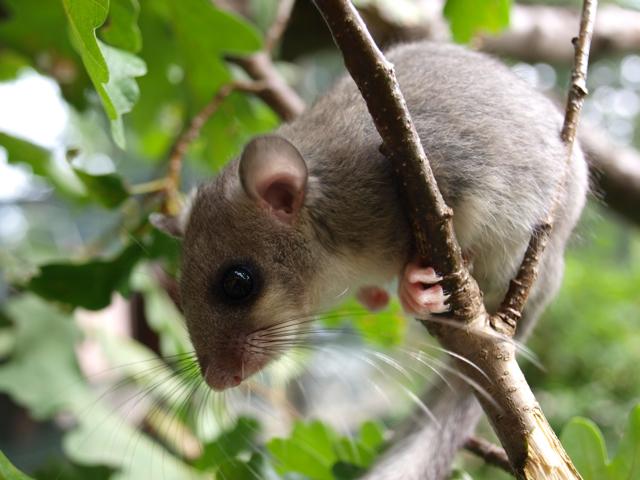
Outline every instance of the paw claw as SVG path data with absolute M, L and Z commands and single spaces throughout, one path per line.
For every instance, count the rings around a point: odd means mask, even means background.
M 449 297 L 438 283 L 442 278 L 430 267 L 423 267 L 414 262 L 410 262 L 405 268 L 399 284 L 399 295 L 403 308 L 408 313 L 420 317 L 426 317 L 431 314 L 436 313 L 443 313 L 451 310 L 446 303 Z
M 414 264 L 409 263 L 405 270 L 405 275 L 407 279 L 410 283 L 414 283 L 433 284 L 438 282 L 443 279 L 436 273 L 434 269 L 430 267 L 422 268 Z

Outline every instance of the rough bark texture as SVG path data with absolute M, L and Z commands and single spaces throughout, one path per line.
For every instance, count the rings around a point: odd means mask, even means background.
M 275 68 L 268 54 L 264 52 L 260 52 L 251 56 L 247 57 L 230 58 L 229 60 L 241 66 L 254 81 L 264 82 L 265 88 L 256 94 L 279 115 L 284 121 L 289 122 L 301 114 L 305 107 L 305 103 L 298 95 L 282 78 Z
M 493 444 L 486 440 L 476 437 L 470 437 L 464 444 L 465 449 L 483 459 L 487 463 L 502 469 L 509 473 L 512 473 L 508 458 L 504 450 L 498 446 Z
M 568 171 L 568 165 L 572 157 L 573 147 L 577 131 L 579 115 L 587 93 L 586 81 L 590 47 L 596 17 L 597 1 L 585 0 L 583 4 L 583 9 L 580 24 L 579 36 L 572 41 L 575 48 L 575 56 L 570 87 L 566 105 L 564 122 L 560 135 L 566 146 L 566 164 L 561 183 L 557 188 L 552 206 L 546 218 L 537 228 L 530 241 L 521 266 L 516 276 L 512 281 L 497 317 L 505 322 L 508 329 L 515 329 L 515 325 L 520 316 L 537 275 L 537 271 L 541 256 L 548 241 L 553 224 L 555 215 Z

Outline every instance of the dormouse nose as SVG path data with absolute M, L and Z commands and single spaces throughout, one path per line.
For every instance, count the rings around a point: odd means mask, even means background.
M 208 355 L 198 356 L 201 371 L 203 378 L 210 388 L 216 391 L 221 391 L 238 386 L 244 379 L 244 375 L 242 371 L 242 362 L 233 358 L 215 359 Z

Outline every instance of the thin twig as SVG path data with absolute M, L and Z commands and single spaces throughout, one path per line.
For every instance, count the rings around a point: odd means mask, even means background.
M 580 112 L 585 98 L 588 93 L 586 83 L 589 54 L 595 21 L 598 0 L 585 0 L 583 4 L 579 36 L 572 40 L 575 49 L 574 66 L 572 73 L 571 87 L 568 94 L 564 124 L 561 133 L 561 137 L 567 146 L 570 154 L 575 138 Z
M 164 212 L 173 215 L 177 214 L 180 209 L 179 197 L 182 162 L 187 150 L 190 145 L 199 135 L 202 128 L 206 122 L 217 110 L 225 99 L 233 92 L 241 92 L 258 94 L 269 105 L 275 105 L 274 110 L 285 120 L 291 120 L 302 112 L 305 107 L 304 103 L 296 93 L 286 85 L 275 69 L 270 59 L 271 52 L 282 35 L 285 29 L 296 0 L 281 0 L 278 6 L 275 19 L 265 36 L 263 51 L 246 58 L 231 60 L 242 66 L 253 79 L 254 82 L 234 81 L 224 85 L 216 92 L 212 98 L 192 119 L 187 127 L 176 140 L 170 152 L 164 189 L 165 199 L 163 206 Z
M 527 299 L 537 276 L 539 263 L 552 231 L 556 213 L 561 201 L 570 167 L 580 111 L 587 93 L 586 81 L 589 53 L 595 20 L 598 0 L 584 0 L 583 5 L 579 36 L 573 39 L 575 51 L 574 67 L 572 71 L 572 78 L 567 100 L 564 122 L 560 135 L 566 147 L 566 159 L 562 176 L 554 194 L 552 205 L 546 217 L 536 228 L 529 243 L 521 265 L 515 278 L 511 281 L 508 291 L 494 320 L 494 326 L 498 326 L 500 320 L 504 323 L 505 333 L 513 333 L 524 308 Z
M 178 213 L 180 208 L 179 199 L 179 190 L 183 158 L 188 148 L 191 144 L 199 135 L 202 128 L 207 121 L 218 109 L 226 98 L 234 92 L 256 93 L 265 89 L 267 85 L 263 82 L 254 82 L 234 81 L 224 85 L 216 92 L 212 98 L 191 120 L 187 128 L 183 131 L 174 144 L 169 155 L 168 166 L 166 178 L 165 191 L 166 199 L 164 206 L 166 213 L 174 215 Z
M 484 439 L 477 437 L 469 437 L 464 445 L 465 449 L 483 459 L 487 463 L 497 467 L 511 474 L 514 474 L 505 451 L 500 447 Z
M 256 95 L 273 109 L 283 121 L 290 122 L 302 113 L 306 107 L 304 100 L 298 95 L 296 91 L 287 84 L 273 64 L 271 59 L 265 52 L 260 52 L 248 57 L 229 57 L 228 60 L 242 67 L 245 71 L 253 80 L 267 82 L 267 87 Z
M 293 8 L 295 4 L 295 0 L 280 0 L 277 10 L 275 18 L 269 29 L 265 35 L 263 51 L 270 55 L 272 54 L 273 50 L 283 34 L 290 18 Z
M 246 57 L 228 57 L 228 60 L 242 67 L 251 78 L 257 81 L 264 81 L 268 83 L 268 88 L 258 93 L 259 97 L 277 113 L 285 122 L 289 122 L 301 114 L 306 107 L 305 103 L 295 90 L 290 87 L 275 67 L 272 60 L 273 49 L 284 33 L 296 0 L 281 0 L 273 23 L 265 35 L 264 47 L 262 51 Z

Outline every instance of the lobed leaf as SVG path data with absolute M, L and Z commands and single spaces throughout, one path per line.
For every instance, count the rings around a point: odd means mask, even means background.
M 118 207 L 129 197 L 130 193 L 122 178 L 117 174 L 113 173 L 103 174 L 91 174 L 74 167 L 73 171 L 84 185 L 87 191 L 93 199 L 105 207 L 111 209 Z
M 99 32 L 102 39 L 109 44 L 115 47 L 135 53 L 139 51 L 142 47 L 142 35 L 137 23 L 140 11 L 140 6 L 138 0 L 110 0 L 109 14 L 105 24 L 102 27 Z
M 609 463 L 605 442 L 600 429 L 590 420 L 579 417 L 574 418 L 564 427 L 561 437 L 562 442 L 584 480 L 640 480 L 640 405 L 637 405 L 630 414 L 627 429 L 621 441 L 617 453 Z
M 17 52 L 10 50 L 0 50 L 0 81 L 6 81 L 14 79 L 21 70 L 29 65 L 29 60 Z
M 483 32 L 496 33 L 508 26 L 511 0 L 447 0 L 444 9 L 444 16 L 448 19 L 454 40 L 459 43 L 466 43 L 470 41 L 475 34 Z
M 580 417 L 576 417 L 569 422 L 564 428 L 561 435 L 561 441 L 574 464 L 585 480 L 601 480 L 607 478 L 606 474 L 607 466 L 607 454 L 604 439 L 600 430 L 592 421 Z
M 319 421 L 306 423 L 296 422 L 290 437 L 286 439 L 276 438 L 267 443 L 267 449 L 274 459 L 274 465 L 279 474 L 296 473 L 302 474 L 314 479 L 345 479 L 357 478 L 373 461 L 382 444 L 383 438 L 381 427 L 373 422 L 367 422 L 362 425 L 358 437 L 342 437 L 338 435 L 327 425 Z
M 116 144 L 123 148 L 125 142 L 122 121 L 122 115 L 129 112 L 139 97 L 139 90 L 134 78 L 146 74 L 146 66 L 140 58 L 128 52 L 109 46 L 97 39 L 96 31 L 105 21 L 109 12 L 109 0 L 62 0 L 71 30 L 72 36 L 72 43 L 80 55 L 97 92 L 101 99 L 106 112 L 112 123 L 112 133 Z
M 196 461 L 195 466 L 200 469 L 203 470 L 219 467 L 224 471 L 237 468 L 241 470 L 245 467 L 237 465 L 238 459 L 238 455 L 253 451 L 256 443 L 256 438 L 260 432 L 260 424 L 254 419 L 246 417 L 240 417 L 234 426 L 229 430 L 221 433 L 215 441 L 211 442 L 206 445 L 200 458 Z
M 23 139 L 0 132 L 0 147 L 2 147 L 7 151 L 9 163 L 14 164 L 22 163 L 28 165 L 36 175 L 44 177 L 48 181 L 64 196 L 71 198 L 80 199 L 86 197 L 86 191 L 81 183 L 68 165 L 59 163 L 55 161 L 50 151 Z
M 17 469 L 16 467 L 12 465 L 8 458 L 0 450 L 0 479 L 5 480 L 31 480 L 31 478 Z
M 110 260 L 94 260 L 83 263 L 54 263 L 41 266 L 40 272 L 27 283 L 26 288 L 46 299 L 92 310 L 100 310 L 110 304 L 112 295 L 115 291 L 125 291 L 131 272 L 144 253 L 140 245 L 134 243 L 123 250 L 118 256 Z

